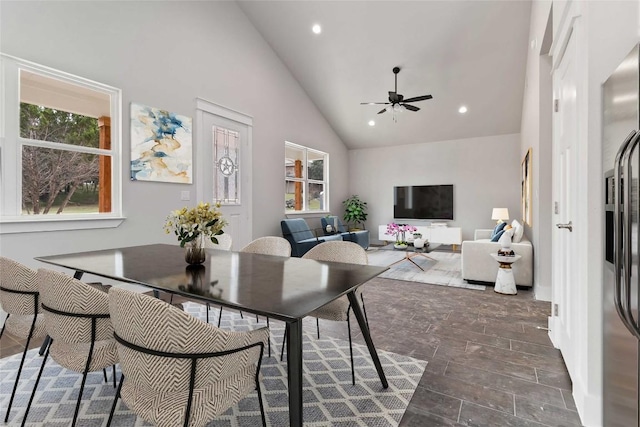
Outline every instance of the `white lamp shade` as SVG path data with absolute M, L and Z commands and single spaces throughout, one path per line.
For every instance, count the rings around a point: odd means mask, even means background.
M 493 208 L 492 215 L 492 220 L 508 220 L 509 218 L 508 208 Z

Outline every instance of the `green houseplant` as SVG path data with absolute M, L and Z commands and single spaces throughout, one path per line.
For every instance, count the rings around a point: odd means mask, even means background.
M 345 209 L 345 213 L 343 218 L 346 223 L 350 224 L 354 224 L 354 229 L 361 223 L 363 228 L 368 214 L 366 212 L 367 207 L 367 203 L 361 200 L 358 195 L 353 195 L 342 202 Z

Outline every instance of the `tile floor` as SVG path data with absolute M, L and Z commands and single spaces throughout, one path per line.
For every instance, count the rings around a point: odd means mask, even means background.
M 559 351 L 553 348 L 546 332 L 536 327 L 545 327 L 551 304 L 534 300 L 532 291 L 522 290 L 515 296 L 496 294 L 490 286 L 485 292 L 385 279 L 374 279 L 364 286 L 366 308 L 374 342 L 378 348 L 428 361 L 427 368 L 402 420 L 401 426 L 581 426 L 571 394 L 571 382 Z M 23 342 L 5 333 L 0 342 L 0 358 L 23 351 Z M 346 340 L 346 324 L 321 320 L 321 332 Z M 364 343 L 356 326 L 353 338 L 358 342 Z M 30 347 L 38 347 L 42 340 L 36 340 Z

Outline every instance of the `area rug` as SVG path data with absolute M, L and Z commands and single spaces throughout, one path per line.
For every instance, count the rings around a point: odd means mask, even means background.
M 487 286 L 468 283 L 462 279 L 461 272 L 461 254 L 451 252 L 433 251 L 425 255 L 433 259 L 428 259 L 420 255 L 410 258 L 425 270 L 423 272 L 411 262 L 407 260 L 391 265 L 395 262 L 405 258 L 404 251 L 384 250 L 373 248 L 367 252 L 370 265 L 385 266 L 391 266 L 389 270 L 377 277 L 380 277 L 415 282 L 479 290 L 485 290 Z
M 385 351 L 377 350 L 389 384 L 389 389 L 383 389 L 366 347 L 354 342 L 354 360 L 356 368 L 356 385 L 352 386 L 348 341 L 322 336 L 319 340 L 315 335 L 315 320 L 304 319 L 304 384 L 303 401 L 305 426 L 397 426 L 422 376 L 427 362 Z M 27 426 L 70 426 L 82 375 L 65 369 L 49 359 L 46 366 L 30 411 Z M 268 426 L 288 426 L 288 404 L 286 355 L 284 363 L 279 361 L 279 352 L 284 331 L 284 323 L 272 320 L 270 324 L 272 349 L 272 357 L 264 357 L 261 370 L 263 395 Z M 104 383 L 102 372 L 88 374 L 77 425 L 85 427 L 105 426 L 115 393 L 113 386 Z M 21 421 L 42 360 L 36 349 L 28 352 L 21 380 L 11 413 L 9 425 L 18 425 Z M 228 427 L 261 426 L 257 394 L 254 392 L 211 423 L 210 427 Z M 21 354 L 0 360 L 0 408 L 7 408 Z M 263 317 L 258 325 L 254 316 L 244 313 L 244 319 L 234 310 L 224 309 L 221 328 L 237 330 L 246 330 L 266 325 Z M 119 402 L 112 426 L 150 426 L 129 411 L 123 403 Z M 205 305 L 185 303 L 185 311 L 205 319 Z M 209 316 L 217 321 L 218 310 L 212 308 Z

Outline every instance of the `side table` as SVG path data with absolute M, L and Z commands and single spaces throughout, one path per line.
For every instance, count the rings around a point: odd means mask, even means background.
M 520 259 L 521 255 L 507 256 L 498 255 L 493 252 L 491 255 L 499 264 L 494 290 L 496 292 L 504 294 L 517 294 L 517 290 L 511 265 Z

